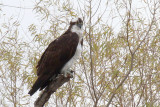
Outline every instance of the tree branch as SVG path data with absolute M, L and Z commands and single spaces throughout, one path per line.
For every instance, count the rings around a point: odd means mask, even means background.
M 133 66 L 134 55 L 132 54 L 131 58 L 132 56 L 131 61 L 131 63 L 129 69 L 129 70 L 126 75 L 123 79 L 118 85 L 114 91 L 110 99 L 109 100 L 109 101 L 106 107 L 110 107 L 109 106 L 112 101 L 112 100 L 114 97 L 116 93 L 116 92 L 123 84 L 128 77 L 132 70 Z
M 34 105 L 34 107 L 43 107 L 44 105 L 49 99 L 52 93 L 53 95 L 54 91 L 55 93 L 57 89 L 61 87 L 64 83 L 69 81 L 71 77 L 72 79 L 71 75 L 70 77 L 64 77 L 64 75 L 63 74 L 59 74 L 48 86 L 43 90 L 45 91 L 42 91 L 42 92 L 35 102 Z M 75 72 L 73 71 L 72 71 L 70 72 Z

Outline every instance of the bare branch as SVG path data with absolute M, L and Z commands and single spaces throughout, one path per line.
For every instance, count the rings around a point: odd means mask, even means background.
M 147 32 L 146 32 L 145 36 L 142 41 L 141 41 L 137 47 L 134 51 L 133 54 L 138 50 L 141 45 L 145 40 L 147 36 L 148 36 L 154 22 L 155 18 L 156 10 L 157 8 L 155 6 L 153 15 L 152 20 L 149 27 Z
M 134 54 L 133 55 L 131 48 L 130 50 L 129 37 L 129 25 L 131 13 L 132 1 L 132 0 L 128 3 L 130 4 L 129 14 L 126 26 L 127 26 L 126 32 L 127 34 L 127 41 L 129 49 L 131 56 L 131 63 L 129 69 L 129 70 L 126 75 L 123 79 L 118 85 L 115 90 L 114 90 L 112 95 L 110 99 L 109 100 L 108 105 L 107 103 L 107 107 L 109 107 L 109 106 L 112 101 L 112 100 L 114 97 L 116 93 L 116 92 L 123 84 L 128 77 L 132 70 L 133 66 Z
M 34 104 L 34 107 L 43 107 L 44 105 L 49 99 L 52 93 L 53 95 L 54 91 L 55 93 L 57 89 L 61 87 L 64 83 L 69 81 L 71 77 L 67 77 L 67 78 L 63 76 L 65 75 L 59 74 L 56 79 L 51 82 L 40 95 L 37 99 Z M 72 72 L 74 72 L 73 70 Z
M 129 49 L 131 56 L 131 63 L 129 69 L 129 70 L 124 78 L 117 87 L 113 93 L 110 99 L 109 100 L 108 105 L 107 103 L 107 107 L 109 107 L 110 104 L 115 95 L 117 90 L 118 90 L 121 85 L 122 87 L 122 85 L 125 81 L 131 72 L 133 67 L 133 64 L 134 56 L 136 52 L 140 47 L 143 42 L 144 42 L 150 31 L 154 22 L 156 11 L 157 7 L 156 9 L 156 6 L 155 6 L 152 20 L 148 30 L 146 33 L 145 37 L 143 39 L 139 44 L 136 49 L 132 52 L 132 49 L 131 51 L 130 46 L 128 38 L 129 35 L 128 34 L 129 33 L 128 30 L 128 26 L 130 19 L 130 12 L 129 15 L 127 22 L 127 40 L 127 41 Z M 130 11 L 129 12 L 131 11 L 131 1 L 130 4 Z
M 116 91 L 121 87 L 119 86 L 123 86 L 122 85 L 125 81 L 129 75 L 132 70 L 133 66 L 133 63 L 134 55 L 132 54 L 131 62 L 129 70 L 124 78 L 119 84 L 113 93 L 107 105 L 107 107 L 109 107 L 110 104 L 116 93 Z
M 127 31 L 126 29 L 127 37 L 127 41 L 130 53 L 132 54 L 132 52 L 129 41 L 129 25 L 131 14 L 131 6 L 132 6 L 130 1 L 130 9 L 128 13 L 129 14 L 126 26 L 127 26 Z

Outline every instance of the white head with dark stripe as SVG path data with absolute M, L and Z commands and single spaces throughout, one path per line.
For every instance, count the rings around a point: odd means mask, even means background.
M 70 27 L 72 32 L 81 33 L 82 33 L 82 30 L 83 22 L 81 18 L 74 18 L 76 19 L 72 19 L 72 21 L 70 23 Z
M 70 26 L 74 26 L 75 25 L 81 29 L 83 25 L 83 22 L 81 18 L 74 18 L 76 19 L 72 19 L 70 23 Z

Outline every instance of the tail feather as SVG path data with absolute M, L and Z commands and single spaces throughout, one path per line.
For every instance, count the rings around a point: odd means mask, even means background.
M 33 86 L 32 85 L 32 89 L 27 93 L 30 94 L 31 97 L 41 86 L 40 82 L 42 82 L 38 80 L 40 79 L 37 79 Z
M 58 74 L 56 74 L 52 76 L 51 79 L 47 80 L 40 88 L 39 90 L 41 91 L 42 90 L 50 84 L 50 82 L 56 78 Z
M 38 77 L 38 78 L 32 87 L 32 89 L 27 93 L 30 94 L 31 97 L 39 88 L 41 90 L 45 88 L 50 82 L 50 80 L 51 76 L 53 80 L 55 78 L 57 74 L 55 76 L 49 75 L 42 75 Z
M 36 90 L 32 88 L 28 93 L 28 95 L 29 93 L 31 97 L 38 89 L 36 89 Z
M 31 95 L 29 96 L 31 96 L 40 88 L 45 84 L 48 79 L 48 78 L 43 77 L 39 77 L 36 81 L 32 87 L 32 89 L 27 93 Z

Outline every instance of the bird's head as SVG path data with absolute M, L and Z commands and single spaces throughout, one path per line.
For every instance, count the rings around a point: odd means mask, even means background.
M 72 19 L 70 23 L 70 27 L 71 25 L 72 27 L 75 26 L 79 28 L 80 30 L 82 28 L 83 24 L 83 22 L 81 18 L 74 18 L 76 19 Z

